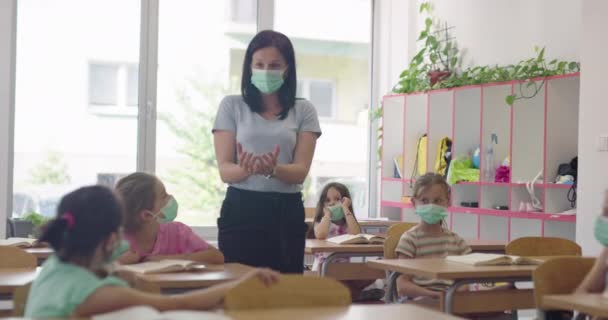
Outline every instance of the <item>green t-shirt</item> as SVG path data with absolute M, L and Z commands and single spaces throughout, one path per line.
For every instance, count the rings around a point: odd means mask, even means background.
M 62 262 L 57 256 L 50 256 L 43 265 L 40 273 L 33 283 L 27 301 L 25 315 L 27 317 L 68 317 L 73 314 L 74 310 L 92 294 L 96 290 L 101 287 L 110 285 L 115 286 L 127 286 L 126 282 L 118 278 L 111 276 L 104 278 L 100 278 L 89 270 L 73 264 Z

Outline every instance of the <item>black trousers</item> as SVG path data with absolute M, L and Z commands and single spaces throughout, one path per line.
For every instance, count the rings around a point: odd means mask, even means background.
M 307 226 L 304 221 L 304 209 L 301 193 L 284 193 L 251 191 L 229 187 L 218 219 L 218 236 L 219 248 L 224 255 L 226 263 L 235 262 L 257 267 L 267 267 L 283 273 L 303 273 L 303 259 Z

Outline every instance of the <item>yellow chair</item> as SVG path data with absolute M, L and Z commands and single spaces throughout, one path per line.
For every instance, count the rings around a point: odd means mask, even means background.
M 402 223 L 393 225 L 388 229 L 384 244 L 384 259 L 394 259 L 399 258 L 395 252 L 397 246 L 402 235 L 407 231 L 413 227 L 417 225 L 417 223 Z M 385 301 L 390 302 L 395 302 L 398 300 L 398 296 L 396 286 L 396 280 L 400 273 L 394 272 L 390 273 L 387 273 L 387 287 L 385 295 Z
M 535 269 L 533 275 L 535 303 L 538 310 L 543 313 L 546 309 L 542 302 L 543 296 L 551 294 L 568 294 L 573 292 L 578 286 L 592 267 L 595 262 L 595 258 L 571 257 L 557 257 L 546 261 Z
M 582 252 L 581 247 L 571 240 L 561 238 L 545 237 L 522 237 L 512 241 L 507 245 L 505 250 L 507 255 L 528 256 L 581 256 Z
M 310 219 L 314 219 L 316 211 L 316 208 L 314 207 L 306 207 L 305 210 L 305 218 Z
M 344 285 L 338 281 L 327 277 L 308 277 L 300 275 L 282 275 L 278 283 L 274 285 L 267 287 L 258 279 L 254 278 L 247 281 L 230 290 L 227 294 L 224 300 L 224 307 L 228 310 L 259 309 L 275 308 L 298 307 L 345 306 L 351 304 L 351 297 L 349 289 Z
M 27 284 L 16 289 L 13 293 L 13 317 L 22 317 L 24 316 L 26 304 L 31 284 Z
M 0 246 L 0 268 L 36 268 L 38 264 L 35 256 L 17 247 L 5 246 Z
M 417 225 L 417 223 L 402 223 L 393 225 L 388 229 L 384 244 L 384 259 L 394 259 L 398 257 L 395 253 L 395 249 L 397 246 L 402 235 L 407 231 L 413 227 Z

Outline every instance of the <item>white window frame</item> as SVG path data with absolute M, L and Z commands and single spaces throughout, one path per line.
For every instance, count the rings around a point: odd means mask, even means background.
M 0 4 L 0 114 L 4 115 L 0 119 L 0 239 L 5 236 L 6 218 L 10 216 L 12 209 L 14 145 L 15 105 L 15 70 L 16 50 L 17 0 L 2 0 Z M 156 164 L 156 106 L 158 51 L 159 0 L 141 0 L 140 54 L 139 59 L 138 104 L 137 112 L 138 124 L 137 153 L 137 171 L 155 172 Z M 391 51 L 392 47 L 383 40 L 380 44 L 380 26 L 386 27 L 386 23 L 382 22 L 387 15 L 396 15 L 386 8 L 385 1 L 370 0 L 372 4 L 372 20 L 370 77 L 372 81 L 370 105 L 376 106 L 383 91 L 373 85 L 378 78 L 375 71 L 380 64 L 380 53 Z M 369 175 L 369 189 L 370 217 L 377 211 L 371 207 L 377 203 L 376 148 L 376 126 L 370 126 Z M 257 17 L 257 30 L 274 29 L 274 0 L 258 0 Z M 195 231 L 210 240 L 217 239 L 217 226 L 198 227 L 194 226 Z M 410 12 L 405 12 L 399 19 L 406 21 Z M 400 0 L 389 0 L 386 2 L 396 2 Z M 398 52 L 404 59 L 408 57 Z M 388 48 L 380 47 L 380 45 L 388 46 Z M 136 110 L 124 107 L 123 109 Z
M 303 78 L 297 81 L 301 84 L 301 95 L 305 97 L 310 97 L 310 89 L 312 82 L 323 83 L 330 84 L 332 92 L 332 100 L 331 105 L 330 116 L 323 116 L 319 115 L 319 119 L 333 121 L 337 119 L 337 104 L 338 106 L 336 83 L 335 81 L 330 79 L 314 78 Z
M 128 116 L 135 117 L 138 113 L 138 105 L 128 105 L 127 101 L 128 87 L 128 70 L 130 67 L 138 65 L 137 63 L 94 60 L 89 60 L 87 66 L 87 99 L 86 103 L 88 111 L 96 115 L 113 116 Z M 117 96 L 117 103 L 114 105 L 99 105 L 91 103 L 90 94 L 91 87 L 90 76 L 91 65 L 101 65 L 114 66 L 118 67 L 116 88 Z

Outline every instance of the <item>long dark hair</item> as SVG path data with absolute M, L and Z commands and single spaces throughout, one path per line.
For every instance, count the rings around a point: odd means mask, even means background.
M 349 208 L 354 218 L 354 212 L 352 204 L 352 199 L 351 195 L 348 189 L 344 184 L 336 182 L 332 182 L 325 185 L 322 191 L 317 204 L 315 213 L 315 217 L 314 222 L 320 222 L 324 214 L 323 211 L 325 204 L 326 199 L 327 201 L 327 195 L 330 188 L 334 188 L 339 192 L 342 197 L 348 197 L 351 201 Z M 345 219 L 342 221 L 337 222 L 337 224 L 342 224 L 346 223 Z
M 74 257 L 86 259 L 91 259 L 97 247 L 113 232 L 117 232 L 122 222 L 123 213 L 121 203 L 115 195 L 109 188 L 102 186 L 86 186 L 78 189 L 63 196 L 58 206 L 56 216 L 45 225 L 40 241 L 49 243 L 57 255 L 62 261 L 66 261 Z
M 292 43 L 287 36 L 281 33 L 270 30 L 265 30 L 260 32 L 251 40 L 246 51 L 243 66 L 241 82 L 241 91 L 243 99 L 248 105 L 252 112 L 258 113 L 263 111 L 263 104 L 261 92 L 251 83 L 251 77 L 252 73 L 251 68 L 252 59 L 253 55 L 257 50 L 269 47 L 274 47 L 281 53 L 287 64 L 286 78 L 278 93 L 279 102 L 283 109 L 278 117 L 282 120 L 287 116 L 291 108 L 295 105 L 297 85 L 297 80 L 295 55 Z

